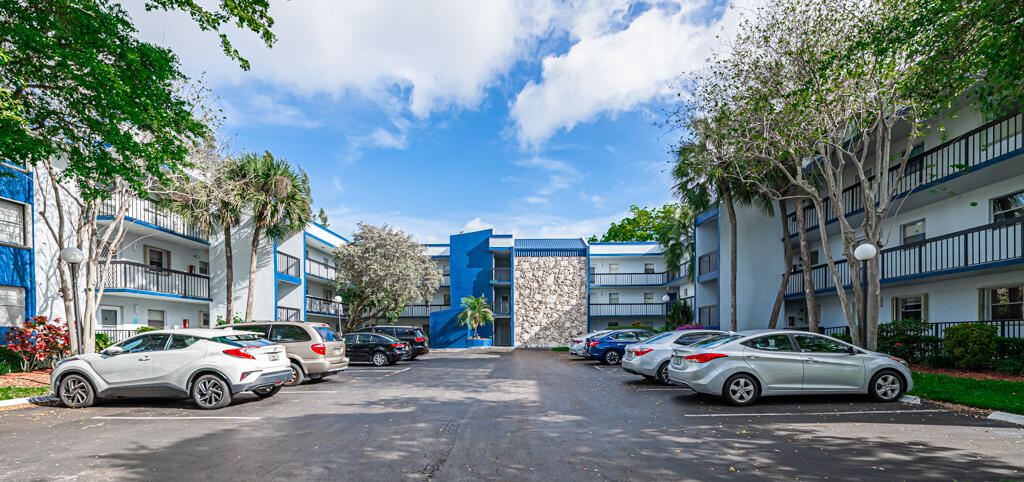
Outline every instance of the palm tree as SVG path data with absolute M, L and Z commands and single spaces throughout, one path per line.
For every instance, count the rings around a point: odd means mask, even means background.
M 280 239 L 301 231 L 312 219 L 310 188 L 308 177 L 300 168 L 297 172 L 286 160 L 276 158 L 267 150 L 263 155 L 248 153 L 243 155 L 239 162 L 239 170 L 243 177 L 248 180 L 246 195 L 252 210 L 253 232 L 251 242 L 251 253 L 245 322 L 252 321 L 255 285 L 252 281 L 255 277 L 258 258 L 258 250 L 263 236 L 273 239 Z
M 463 309 L 458 316 L 458 321 L 460 326 L 469 326 L 472 330 L 472 337 L 477 338 L 477 328 L 488 324 L 493 323 L 494 319 L 490 304 L 485 296 L 474 297 L 468 296 L 461 299 L 461 306 Z

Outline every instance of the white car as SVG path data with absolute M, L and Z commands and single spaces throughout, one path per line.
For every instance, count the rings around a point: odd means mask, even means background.
M 624 371 L 636 375 L 641 375 L 649 379 L 658 379 L 661 383 L 670 384 L 668 369 L 670 360 L 675 348 L 687 346 L 715 335 L 725 333 L 718 330 L 678 330 L 660 334 L 636 344 L 628 345 L 625 349 L 621 365 Z
M 261 398 L 273 396 L 292 375 L 284 348 L 262 339 L 259 334 L 243 331 L 203 329 L 149 331 L 135 336 L 99 352 L 73 356 L 60 361 L 51 375 L 52 390 L 68 408 L 90 407 L 97 399 L 140 397 L 189 397 L 201 409 L 215 409 L 230 405 L 233 395 L 250 390 Z
M 585 350 L 587 340 L 592 337 L 603 335 L 611 332 L 613 330 L 602 330 L 581 335 L 577 337 L 573 337 L 570 341 L 569 348 L 569 353 L 573 355 L 584 357 L 588 356 Z

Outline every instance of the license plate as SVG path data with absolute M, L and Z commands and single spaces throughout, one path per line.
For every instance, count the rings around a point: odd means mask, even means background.
M 272 361 L 278 361 L 279 359 L 279 354 L 277 353 L 273 353 L 269 354 L 269 360 Z
M 627 352 L 626 356 L 625 357 L 626 360 L 631 360 L 635 356 L 633 352 Z
M 684 357 L 678 356 L 674 356 L 672 360 L 673 360 L 673 364 L 678 365 L 682 364 L 683 358 Z
M 336 355 L 340 355 L 342 352 L 340 347 L 334 349 L 334 354 Z

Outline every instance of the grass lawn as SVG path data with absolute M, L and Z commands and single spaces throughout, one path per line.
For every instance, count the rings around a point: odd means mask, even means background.
M 50 387 L 0 387 L 0 400 L 5 400 L 28 397 L 46 395 L 50 393 Z
M 552 347 L 551 350 L 552 351 L 560 352 L 565 351 L 569 351 L 569 347 Z
M 953 377 L 945 375 L 913 372 L 915 386 L 912 394 L 922 398 L 956 403 L 979 408 L 995 410 L 1024 415 L 1024 383 L 1020 382 L 997 380 L 978 380 L 970 378 Z

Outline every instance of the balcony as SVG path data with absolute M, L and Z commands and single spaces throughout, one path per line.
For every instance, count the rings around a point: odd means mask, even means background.
M 441 278 L 440 285 L 438 286 L 442 287 L 446 287 L 450 286 L 450 275 L 446 274 L 443 274 Z
M 698 259 L 698 281 L 705 281 L 709 279 L 714 279 L 719 270 L 719 251 L 715 250 L 701 255 Z
M 337 280 L 337 271 L 335 267 L 329 264 L 306 258 L 305 261 L 305 274 L 332 281 Z
M 899 169 L 898 165 L 890 168 L 889 188 L 896 182 L 895 197 L 899 198 L 925 186 L 942 183 L 978 168 L 983 167 L 987 162 L 1024 152 L 1022 141 L 1022 114 L 1015 114 L 983 125 L 965 134 L 922 153 L 908 160 L 903 177 L 894 181 L 895 172 Z M 841 191 L 845 216 L 857 214 L 865 208 L 859 182 Z M 819 218 L 812 205 L 804 208 L 807 230 L 819 227 Z M 829 198 L 824 200 L 823 207 L 829 215 L 826 224 L 837 220 Z M 798 236 L 795 213 L 788 213 L 790 236 Z
M 1024 262 L 1024 218 L 1015 218 L 883 250 L 880 255 L 881 283 L 889 283 L 919 278 L 935 276 Z M 812 267 L 812 277 L 816 293 L 835 289 L 834 279 L 825 264 Z M 787 296 L 798 296 L 803 294 L 803 277 L 800 269 L 790 276 L 786 291 Z M 844 287 L 849 287 L 851 283 L 849 267 L 846 259 L 835 261 Z
M 671 272 L 649 273 L 592 273 L 590 276 L 590 284 L 597 286 L 660 286 L 675 278 Z
M 170 269 L 152 267 L 144 264 L 126 261 L 112 261 L 107 269 L 104 286 L 105 290 L 123 290 L 135 292 L 144 292 L 210 301 L 210 286 L 209 277 Z
M 312 314 L 337 316 L 343 313 L 343 305 L 330 300 L 310 296 L 306 296 L 306 312 Z
M 172 233 L 204 243 L 209 244 L 209 237 L 196 228 L 189 226 L 180 215 L 174 214 L 158 207 L 152 200 L 139 198 L 131 198 L 124 217 L 127 222 L 150 226 L 160 230 Z M 118 200 L 106 200 L 99 205 L 97 213 L 99 219 L 111 219 L 118 215 Z
M 276 259 L 276 269 L 278 273 L 290 276 L 298 279 L 301 275 L 300 268 L 300 260 L 296 257 L 280 252 L 278 252 Z
M 301 312 L 299 309 L 279 306 L 277 309 L 277 321 L 301 321 Z
M 429 317 L 430 313 L 450 309 L 450 305 L 432 305 L 407 305 L 400 314 L 399 317 L 412 318 L 424 318 Z
M 492 269 L 491 280 L 493 282 L 506 283 L 511 282 L 512 276 L 512 272 L 511 267 L 497 267 Z
M 497 301 L 492 303 L 492 313 L 496 316 L 510 316 L 511 312 L 511 302 L 507 301 Z
M 615 303 L 611 304 L 599 303 L 590 303 L 590 315 L 600 317 L 618 317 L 641 316 L 666 316 L 666 304 L 662 303 Z

